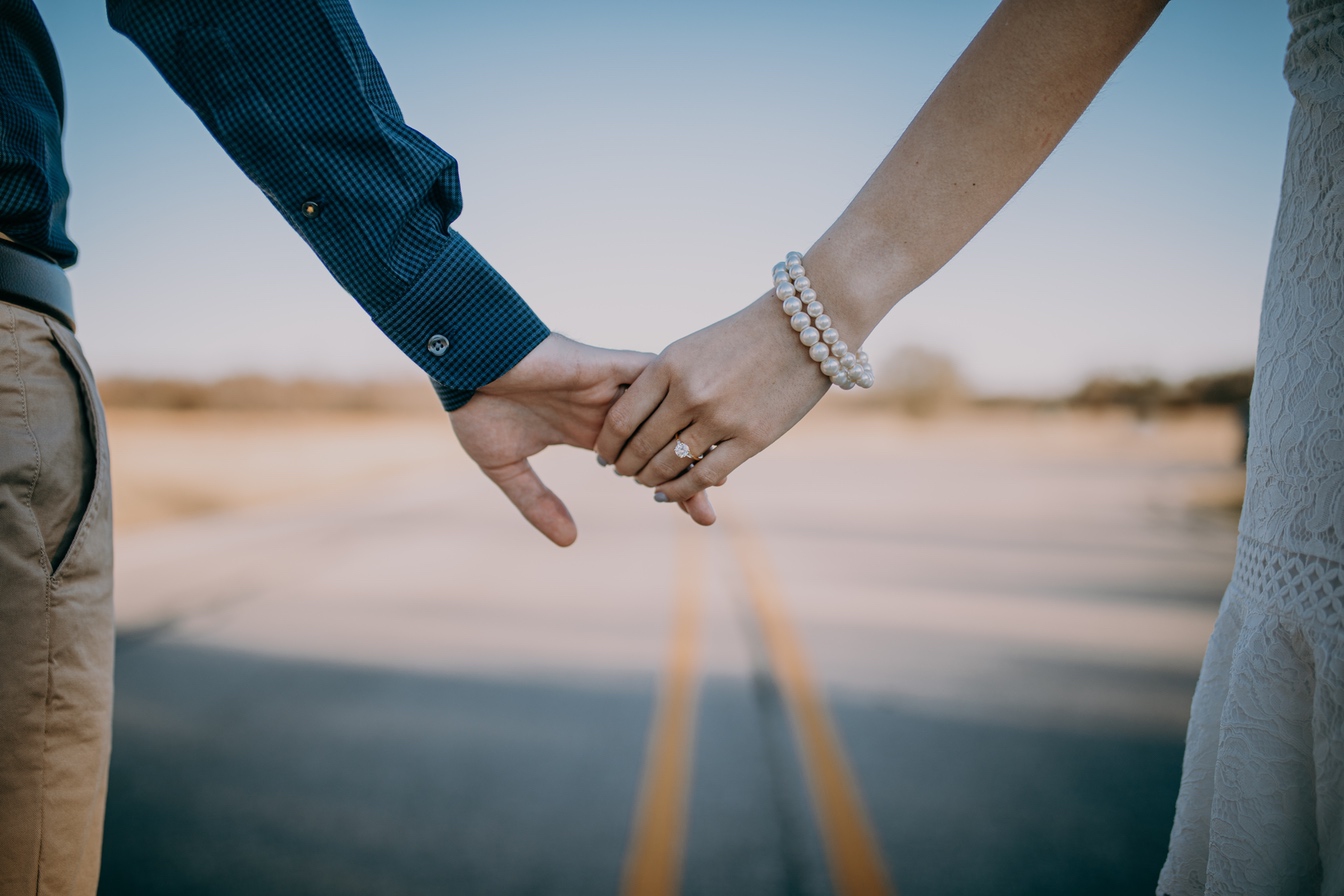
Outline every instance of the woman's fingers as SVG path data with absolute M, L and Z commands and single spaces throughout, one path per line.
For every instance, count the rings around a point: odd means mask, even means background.
M 623 476 L 634 476 L 641 472 L 653 457 L 665 448 L 671 452 L 679 430 L 690 423 L 684 412 L 676 409 L 680 406 L 670 394 L 643 420 L 626 442 L 615 462 L 616 472 Z
M 698 462 L 701 457 L 709 453 L 714 443 L 712 438 L 705 434 L 705 428 L 699 424 L 693 423 L 680 431 L 655 454 L 635 476 L 636 481 L 645 486 L 656 487 L 675 478 L 685 472 L 692 463 Z M 680 457 L 676 453 L 676 445 L 678 441 L 686 445 L 686 453 Z
M 667 393 L 668 381 L 660 365 L 655 364 L 644 370 L 615 402 L 608 412 L 594 448 L 599 459 L 608 464 L 615 463 L 622 454 L 627 443 L 649 416 L 657 410 Z
M 725 480 L 729 474 L 753 454 L 742 439 L 731 439 L 723 442 L 703 460 L 675 479 L 660 486 L 655 493 L 655 500 L 670 502 L 688 502 L 697 495 Z

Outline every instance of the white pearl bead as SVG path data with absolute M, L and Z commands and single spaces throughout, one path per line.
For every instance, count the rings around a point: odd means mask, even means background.
M 796 251 L 791 251 L 786 254 L 786 262 L 788 265 L 801 264 L 802 254 Z
M 820 369 L 824 376 L 831 377 L 840 374 L 842 369 L 839 360 L 834 357 L 828 357 L 820 362 Z
M 843 388 L 848 387 L 852 388 L 852 385 L 844 374 L 842 373 L 830 377 L 831 383 Z
M 788 298 L 783 301 L 782 306 L 783 312 L 791 317 L 792 315 L 797 313 L 802 310 L 802 302 L 798 297 L 794 296 Z
M 868 364 L 870 360 L 868 354 L 864 351 L 861 350 L 857 352 L 857 356 L 860 363 L 864 364 Z
M 865 372 L 859 379 L 858 384 L 863 388 L 867 389 L 872 387 L 874 383 L 874 378 L 871 373 Z
M 783 300 L 795 295 L 795 289 L 791 283 L 784 282 L 776 285 L 775 293 L 778 299 Z
M 834 345 L 839 339 L 838 331 L 835 328 L 831 327 L 823 330 L 821 334 L 822 341 L 829 345 Z
M 805 313 L 800 311 L 794 314 L 790 319 L 790 324 L 794 330 L 800 332 L 811 325 L 811 320 Z
M 847 391 L 855 387 L 855 383 L 847 379 L 841 386 L 843 390 Z
M 813 361 L 820 362 L 826 360 L 830 353 L 829 347 L 822 343 L 818 343 L 811 346 L 809 350 L 809 355 Z
M 800 277 L 805 276 L 805 271 L 802 265 L 797 263 L 791 263 L 787 269 L 791 278 L 795 280 Z
M 843 368 L 849 370 L 855 367 L 858 363 L 856 355 L 852 352 L 846 352 L 840 360 Z
M 776 276 L 787 272 L 788 264 L 785 262 L 780 262 L 775 264 L 771 272 Z
M 805 276 L 795 279 L 795 285 L 800 291 L 811 287 L 811 283 L 809 278 Z
M 820 334 L 815 327 L 809 326 L 800 332 L 800 340 L 804 346 L 810 347 L 817 344 L 820 340 Z
M 849 347 L 843 340 L 839 340 L 832 343 L 832 352 L 837 357 L 842 357 L 849 352 Z
M 815 303 L 819 306 L 817 313 L 812 315 L 816 320 L 816 325 L 821 329 L 825 330 L 832 326 L 832 322 L 829 316 L 821 312 L 819 303 Z M 809 314 L 811 310 L 809 306 Z
M 799 296 L 804 303 L 810 303 L 817 300 L 817 295 L 815 290 L 803 286 L 801 281 L 804 281 L 808 278 L 801 278 L 800 282 L 795 282 L 795 286 L 799 291 Z
M 787 272 L 780 272 L 774 276 L 773 282 L 777 286 L 782 283 L 790 282 Z

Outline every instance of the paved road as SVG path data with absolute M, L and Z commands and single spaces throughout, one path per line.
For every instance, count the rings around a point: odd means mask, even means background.
M 842 453 L 824 419 L 789 437 L 734 478 L 721 503 L 722 525 L 703 532 L 575 453 L 544 458 L 540 466 L 580 519 L 579 545 L 561 552 L 532 534 L 478 476 L 422 474 L 336 499 L 230 514 L 131 535 L 120 541 L 117 703 L 103 894 L 562 894 L 1149 893 L 1166 845 L 1189 697 L 1231 560 L 1234 520 L 1186 511 L 1190 491 L 1228 471 L 1178 439 L 1125 426 L 1100 435 L 1105 451 L 1046 420 L 1029 434 L 995 429 L 988 439 L 851 421 Z

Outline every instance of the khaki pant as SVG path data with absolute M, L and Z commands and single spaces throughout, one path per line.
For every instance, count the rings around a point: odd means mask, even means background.
M 104 418 L 91 375 L 73 332 L 48 317 L 0 301 L 0 896 L 93 896 L 97 886 L 109 757 L 114 637 L 112 605 L 112 548 L 110 491 Z

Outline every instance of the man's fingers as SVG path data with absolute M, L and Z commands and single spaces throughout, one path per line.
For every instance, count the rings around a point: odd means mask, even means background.
M 666 394 L 667 382 L 655 365 L 641 373 L 609 410 L 595 445 L 595 450 L 599 458 L 614 463 L 620 455 L 626 443 L 648 416 L 656 410 Z
M 712 525 L 717 519 L 716 514 L 708 496 L 707 492 L 701 491 L 691 496 L 688 500 L 684 501 L 680 505 L 697 524 L 704 526 Z
M 620 383 L 626 385 L 631 385 L 637 380 L 650 363 L 656 359 L 657 355 L 651 353 L 624 350 L 613 353 L 617 356 L 612 363 Z
M 685 513 L 690 516 L 702 525 L 711 525 L 716 521 L 717 516 L 708 497 L 708 491 L 694 493 L 689 499 L 677 503 L 678 507 Z M 710 514 L 706 515 L 701 511 L 693 512 L 692 508 L 702 496 Z M 725 477 L 713 485 L 717 488 L 725 486 L 729 478 Z
M 494 481 L 525 518 L 538 530 L 556 544 L 563 547 L 571 545 L 577 538 L 576 525 L 564 504 L 550 489 L 546 487 L 526 460 L 521 460 L 498 468 L 482 469 L 489 478 Z

